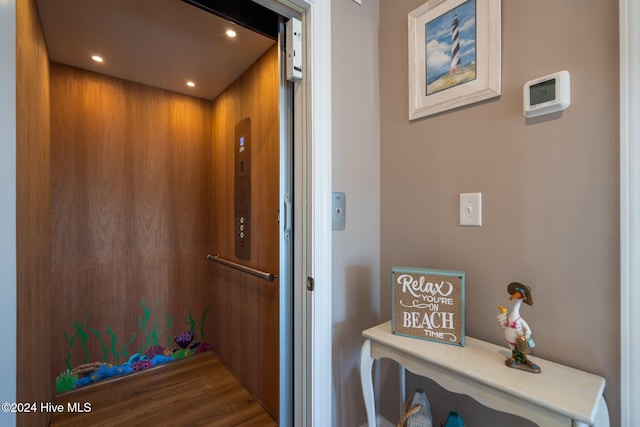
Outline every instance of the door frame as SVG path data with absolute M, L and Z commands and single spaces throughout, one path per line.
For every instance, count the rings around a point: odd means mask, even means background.
M 16 194 L 17 189 L 16 174 L 16 154 L 17 150 L 16 127 L 16 0 L 0 1 L 0 77 L 0 148 L 0 225 L 0 296 L 3 306 L 0 312 L 0 340 L 11 349 L 17 349 L 17 287 Z M 16 382 L 17 356 L 15 350 L 4 353 L 0 371 L 0 376 L 3 380 L 0 385 L 0 397 L 2 402 L 16 402 Z M 14 425 L 16 421 L 15 413 L 0 413 L 1 425 Z
M 303 107 L 302 121 L 304 145 L 309 152 L 305 173 L 311 192 L 295 202 L 294 208 L 310 213 L 306 230 L 309 250 L 304 270 L 294 279 L 294 286 L 301 290 L 313 309 L 310 319 L 310 334 L 303 331 L 304 339 L 309 341 L 309 355 L 304 349 L 293 356 L 308 372 L 308 389 L 303 407 L 311 409 L 304 423 L 295 425 L 331 426 L 332 410 L 331 377 L 331 316 L 326 314 L 331 312 L 331 228 L 330 224 L 331 160 L 331 37 L 330 0 L 255 0 L 259 3 L 273 4 L 276 11 L 290 9 L 301 12 L 305 39 L 305 76 L 299 85 Z M 0 314 L 0 339 L 10 348 L 16 348 L 16 289 L 17 285 L 16 230 L 16 103 L 15 95 L 16 39 L 16 0 L 0 1 L 0 70 L 3 77 L 0 82 L 0 172 L 0 221 L 3 225 L 0 235 L 0 295 L 6 306 Z M 16 353 L 10 352 L 5 355 L 0 372 L 5 380 L 0 387 L 0 395 L 5 402 L 16 402 Z M 315 292 L 305 292 L 307 275 L 315 278 Z M 306 322 L 304 310 L 295 310 L 294 322 Z M 2 414 L 8 425 L 15 425 L 15 414 Z
M 252 0 L 288 18 L 296 17 L 302 21 L 303 47 L 303 76 L 301 81 L 294 84 L 294 139 L 298 140 L 295 144 L 297 151 L 294 155 L 299 164 L 294 166 L 294 190 L 293 205 L 295 234 L 302 239 L 294 242 L 294 275 L 293 280 L 294 308 L 291 320 L 293 324 L 293 367 L 294 371 L 293 386 L 295 403 L 293 425 L 322 427 L 332 425 L 332 376 L 331 255 L 331 67 L 331 16 L 331 0 Z M 312 291 L 307 290 L 308 277 L 313 279 L 314 287 Z
M 304 42 L 303 63 L 303 78 L 300 84 L 302 116 L 300 125 L 302 134 L 306 166 L 303 179 L 305 186 L 303 197 L 295 202 L 294 209 L 301 209 L 305 214 L 303 220 L 303 247 L 306 251 L 303 267 L 293 283 L 303 295 L 302 305 L 309 310 L 297 310 L 293 320 L 306 326 L 302 331 L 303 347 L 293 355 L 302 365 L 305 379 L 305 399 L 302 403 L 304 418 L 300 425 L 319 427 L 332 425 L 332 331 L 331 300 L 332 296 L 331 281 L 331 132 L 331 9 L 329 0 L 277 0 L 284 4 L 294 3 L 303 9 L 301 22 Z M 307 277 L 313 278 L 313 291 L 307 291 Z
M 303 24 L 303 32 L 307 34 L 306 45 L 307 82 L 309 92 L 304 102 L 307 107 L 307 116 L 311 164 L 310 182 L 312 206 L 310 218 L 311 249 L 307 274 L 314 279 L 314 291 L 307 293 L 311 301 L 310 325 L 311 337 L 306 337 L 310 342 L 311 357 L 306 359 L 311 385 L 310 391 L 311 411 L 307 424 L 313 427 L 332 426 L 332 404 L 333 400 L 332 385 L 333 372 L 332 365 L 332 255 L 331 248 L 332 236 L 331 217 L 332 165 L 331 78 L 331 2 L 327 0 L 317 0 L 312 3 L 305 1 L 309 6 Z
M 637 78 L 640 73 L 640 31 L 637 25 L 640 19 L 640 6 L 636 0 L 619 0 L 620 85 L 620 329 L 620 412 L 621 426 L 633 426 L 640 417 L 640 407 L 634 404 L 640 391 L 640 368 L 637 363 L 637 356 L 640 352 L 640 312 L 637 308 L 640 304 L 640 219 L 640 120 L 640 83 Z

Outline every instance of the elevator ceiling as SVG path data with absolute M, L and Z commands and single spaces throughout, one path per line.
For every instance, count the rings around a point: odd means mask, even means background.
M 50 59 L 57 62 L 205 99 L 213 99 L 219 94 L 276 42 L 272 39 L 179 0 L 37 0 L 38 7 Z M 104 63 L 96 63 L 91 60 L 91 55 L 101 55 Z M 238 35 L 230 39 L 226 34 L 227 29 L 234 29 Z M 195 81 L 196 87 L 187 87 L 186 81 Z

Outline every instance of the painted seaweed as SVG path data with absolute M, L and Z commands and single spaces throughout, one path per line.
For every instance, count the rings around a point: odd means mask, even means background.
M 185 324 L 189 326 L 189 328 L 188 330 L 192 332 L 195 330 L 196 322 L 192 315 L 191 310 L 190 308 L 188 314 L 188 318 L 189 319 L 185 320 Z
M 102 352 L 102 356 L 100 360 L 103 362 L 107 362 L 108 353 L 108 349 L 107 347 L 104 343 L 102 339 L 101 333 L 99 331 L 92 327 L 90 327 L 90 331 L 96 336 Z
M 206 316 L 210 308 L 210 305 L 207 305 L 201 317 L 199 327 L 200 333 L 200 337 L 201 341 L 204 341 L 205 337 L 205 333 L 204 328 Z
M 171 332 L 171 328 L 173 324 L 173 320 L 168 314 L 166 310 L 164 312 L 164 316 L 166 324 L 167 336 L 167 347 L 169 348 L 173 345 L 172 341 Z
M 95 339 L 100 349 L 100 361 L 113 363 L 117 365 L 130 359 L 129 349 L 136 339 L 137 332 L 133 331 L 128 341 L 123 344 L 119 344 L 117 335 L 108 324 L 105 333 L 94 325 L 89 325 L 88 319 L 91 310 L 87 310 L 82 319 L 76 319 L 70 324 L 73 328 L 72 334 L 63 330 L 63 335 L 68 344 L 67 354 L 65 361 L 68 372 L 63 372 L 56 380 L 56 390 L 60 392 L 72 389 L 77 380 L 71 373 L 72 366 L 73 348 L 79 346 L 82 352 L 82 364 L 88 363 L 92 357 L 89 348 L 89 339 Z M 143 297 L 141 303 L 142 314 L 137 315 L 137 325 L 144 338 L 139 354 L 144 354 L 147 349 L 158 346 L 162 333 L 157 314 L 160 301 L 159 297 L 151 307 Z M 211 305 L 207 305 L 198 322 L 190 309 L 184 323 L 189 327 L 189 331 L 194 334 L 198 333 L 201 341 L 205 339 L 205 321 Z M 174 346 L 172 329 L 176 326 L 174 320 L 165 309 L 163 313 L 166 333 L 167 348 Z M 181 358 L 194 353 L 194 349 L 187 349 L 174 354 L 172 358 Z
M 69 345 L 67 356 L 65 359 L 66 364 L 68 369 L 72 369 L 71 362 L 71 351 L 74 346 L 76 338 L 80 338 L 80 343 L 83 355 L 82 363 L 87 363 L 90 357 L 90 353 L 87 345 L 88 335 L 85 324 L 88 317 L 89 311 L 86 311 L 83 322 L 79 322 L 75 318 L 73 325 L 75 329 L 75 333 L 73 336 L 69 337 L 65 331 L 63 331 L 63 335 L 65 339 Z
M 107 332 L 111 338 L 111 353 L 114 358 L 117 364 L 122 355 L 126 361 L 129 357 L 129 353 L 128 355 L 127 349 L 132 342 L 135 338 L 136 334 L 134 331 L 129 341 L 123 346 L 122 350 L 118 350 L 117 345 L 117 338 L 116 334 L 112 330 L 110 326 L 107 328 Z
M 207 314 L 210 308 L 210 305 L 207 305 L 200 318 L 199 324 L 197 323 L 195 318 L 194 318 L 190 308 L 188 314 L 188 318 L 184 322 L 188 327 L 188 331 L 192 333 L 195 340 L 198 341 L 197 336 L 197 331 L 199 331 L 200 335 L 199 341 L 204 341 L 205 335 L 205 322 Z M 168 341 L 170 343 L 169 338 Z M 166 312 L 165 315 L 166 318 Z
M 158 345 L 158 337 L 157 335 L 158 325 L 156 317 L 157 307 L 159 303 L 159 299 L 156 300 L 154 309 L 153 310 L 153 328 L 148 332 L 149 322 L 151 315 L 151 310 L 146 306 L 144 296 L 141 304 L 144 316 L 138 316 L 138 326 L 140 330 L 144 333 L 145 341 L 140 349 L 140 353 L 144 353 L 147 349 Z

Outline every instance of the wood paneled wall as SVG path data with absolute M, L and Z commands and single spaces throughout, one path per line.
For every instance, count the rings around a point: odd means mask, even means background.
M 51 67 L 52 197 L 52 306 L 55 313 L 52 320 L 53 354 L 51 360 L 54 376 L 66 369 L 68 360 L 73 365 L 104 359 L 120 364 L 136 351 L 147 348 L 155 338 L 161 346 L 173 345 L 173 336 L 190 328 L 189 317 L 199 323 L 208 306 L 206 291 L 208 270 L 205 258 L 210 241 L 212 220 L 211 139 L 211 103 L 206 101 L 54 63 Z M 205 341 L 209 341 L 209 325 L 205 322 Z
M 278 116 L 278 58 L 275 46 L 250 68 L 215 101 L 209 102 L 58 64 L 51 64 L 51 189 L 52 300 L 53 378 L 70 365 L 107 358 L 112 363 L 124 363 L 124 356 L 146 347 L 154 327 L 162 346 L 175 334 L 189 329 L 187 315 L 199 322 L 206 311 L 206 341 L 211 341 L 224 362 L 277 420 L 278 414 L 278 280 L 272 283 L 205 261 L 208 252 L 234 261 L 234 126 L 246 116 L 252 119 L 252 252 L 248 266 L 278 274 L 279 257 L 278 228 L 279 151 Z M 111 334 L 117 336 L 116 348 L 123 358 L 113 358 Z M 173 329 L 167 331 L 166 316 L 173 320 Z M 150 318 L 146 327 L 140 328 L 145 315 Z
M 17 351 L 17 379 L 16 390 L 18 402 L 51 402 L 53 394 L 50 361 L 51 343 L 50 268 L 51 264 L 50 233 L 50 182 L 49 69 L 47 51 L 34 0 L 16 2 L 17 68 L 16 96 L 17 118 L 17 178 L 17 349 L 7 349 L 7 351 Z M 31 414 L 17 414 L 17 426 L 48 425 L 49 414 L 39 412 Z
M 279 264 L 278 219 L 279 170 L 278 51 L 275 45 L 219 97 L 213 103 L 213 160 L 214 210 L 212 253 L 259 270 L 277 273 Z M 229 367 L 266 407 L 277 420 L 278 413 L 278 310 L 278 280 L 272 283 L 217 265 L 210 265 L 212 282 L 208 292 L 212 303 L 214 339 L 218 353 Z M 252 163 L 252 244 L 250 261 L 243 261 L 235 259 L 234 186 L 234 129 L 236 124 L 246 117 L 251 117 Z

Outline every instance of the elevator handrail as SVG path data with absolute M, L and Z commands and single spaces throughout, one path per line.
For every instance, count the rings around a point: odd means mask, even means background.
M 214 256 L 208 253 L 205 258 L 209 261 L 217 263 L 228 267 L 260 278 L 269 282 L 273 282 L 279 275 L 261 271 L 241 264 L 239 264 L 222 258 L 217 254 Z

